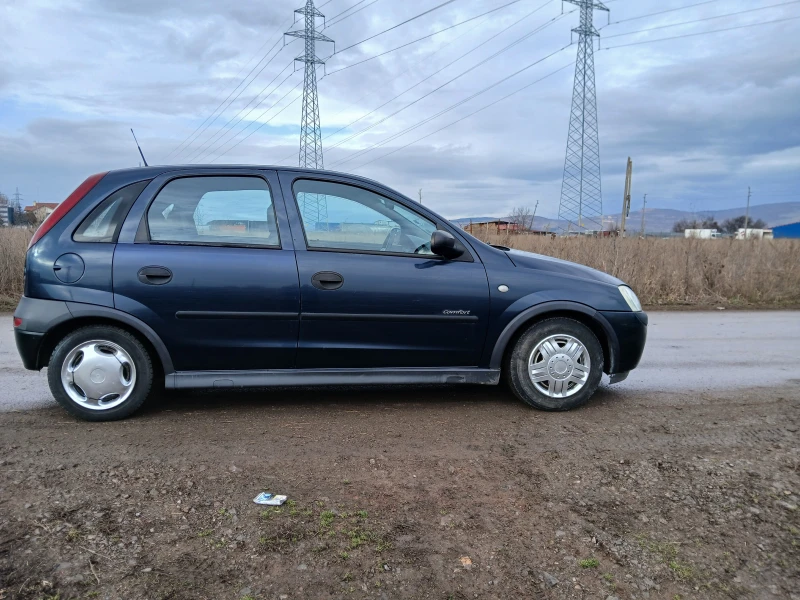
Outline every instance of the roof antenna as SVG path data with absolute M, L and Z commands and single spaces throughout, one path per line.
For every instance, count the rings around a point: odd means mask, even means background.
M 134 132 L 132 128 L 130 129 L 136 144 L 141 157 L 145 167 L 149 166 L 144 156 L 141 148 L 136 137 Z

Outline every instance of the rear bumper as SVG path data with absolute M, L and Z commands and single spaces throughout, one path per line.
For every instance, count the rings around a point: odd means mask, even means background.
M 40 370 L 41 367 L 38 361 L 39 351 L 44 337 L 43 333 L 28 332 L 15 329 L 15 340 L 17 349 L 25 368 L 31 370 Z
M 609 370 L 609 374 L 621 374 L 632 370 L 638 365 L 644 350 L 647 335 L 648 315 L 643 312 L 600 312 L 610 326 L 616 337 L 616 348 L 613 348 L 614 356 Z
M 26 369 L 35 370 L 40 370 L 49 357 L 40 357 L 40 353 L 45 334 L 49 332 L 53 327 L 71 316 L 69 309 L 66 302 L 32 298 L 23 296 L 14 312 L 14 317 L 22 320 L 20 326 L 14 328 L 16 347 Z

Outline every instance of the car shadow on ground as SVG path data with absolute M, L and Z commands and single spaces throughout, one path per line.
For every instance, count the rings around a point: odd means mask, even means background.
M 470 404 L 485 406 L 490 405 L 505 409 L 517 407 L 524 410 L 534 410 L 519 400 L 503 385 L 495 386 L 463 385 L 445 386 L 349 386 L 317 388 L 271 388 L 240 390 L 175 390 L 164 392 L 156 399 L 146 404 L 138 414 L 143 416 L 155 415 L 166 411 L 185 412 L 203 411 L 212 414 L 216 412 L 236 410 L 247 411 L 268 408 L 314 409 L 336 407 L 345 410 L 379 410 L 386 407 L 414 409 L 423 406 L 430 408 Z M 601 386 L 586 406 L 574 410 L 606 407 L 620 399 L 620 395 L 609 387 Z

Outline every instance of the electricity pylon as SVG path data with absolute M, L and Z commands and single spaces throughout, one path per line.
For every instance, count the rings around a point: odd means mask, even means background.
M 307 0 L 305 6 L 293 12 L 304 15 L 304 29 L 286 32 L 286 35 L 306 40 L 303 54 L 294 60 L 304 63 L 304 79 L 299 158 L 299 166 L 317 169 L 324 169 L 316 72 L 317 65 L 326 64 L 316 55 L 315 46 L 317 41 L 334 42 L 316 29 L 316 18 L 322 18 L 324 24 L 324 16 L 314 5 L 313 0 Z M 304 194 L 301 210 L 306 221 L 314 223 L 327 223 L 327 209 L 325 197 L 317 194 Z
M 602 204 L 599 141 L 594 64 L 594 38 L 600 36 L 593 24 L 594 10 L 611 11 L 599 0 L 563 0 L 580 8 L 580 26 L 571 30 L 579 36 L 569 130 L 559 212 L 559 219 L 567 222 L 566 229 L 602 229 Z

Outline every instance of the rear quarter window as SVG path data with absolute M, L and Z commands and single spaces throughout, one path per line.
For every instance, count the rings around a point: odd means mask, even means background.
M 146 180 L 129 185 L 118 190 L 107 197 L 86 217 L 73 234 L 73 240 L 77 242 L 102 243 L 115 243 L 122 225 L 132 205 L 150 181 Z

